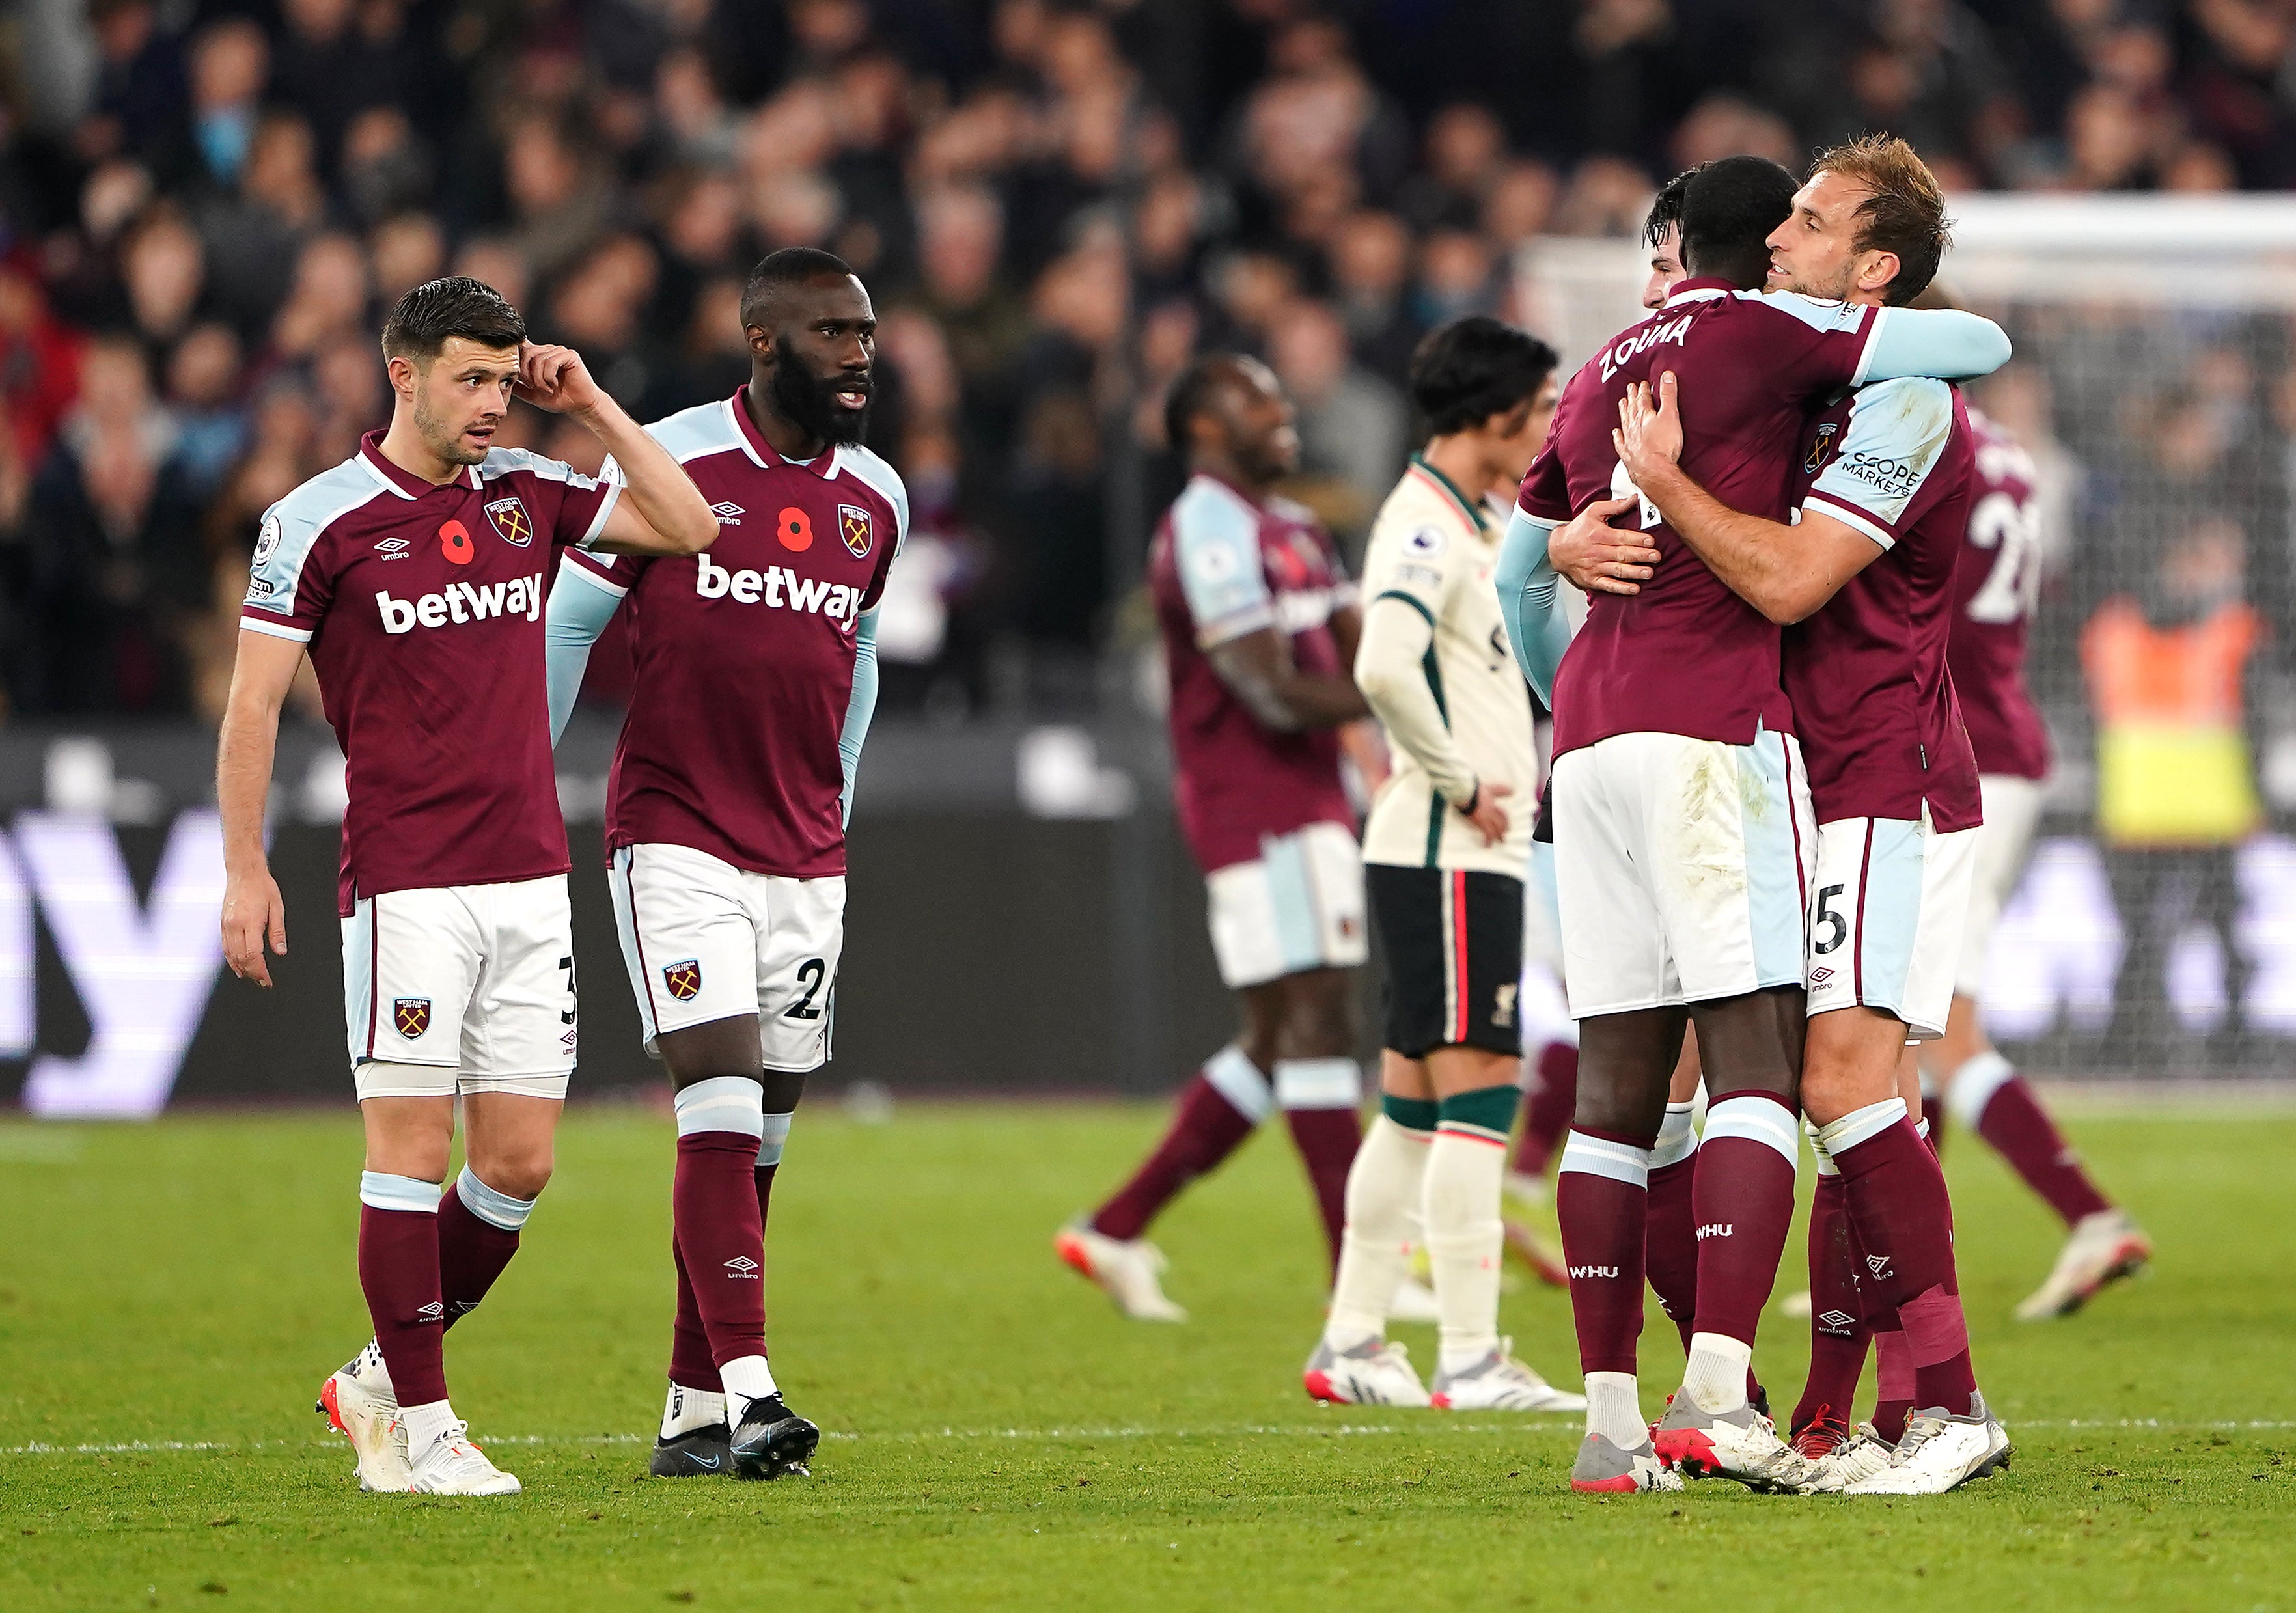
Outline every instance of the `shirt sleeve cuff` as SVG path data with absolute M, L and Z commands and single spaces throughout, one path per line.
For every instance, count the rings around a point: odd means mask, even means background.
M 240 626 L 248 630 L 292 642 L 308 643 L 316 629 L 296 626 L 267 613 L 260 614 L 251 608 L 243 611 Z
M 606 521 L 620 498 L 624 485 L 618 479 L 603 484 L 604 494 L 595 515 L 583 536 L 578 540 L 576 546 L 585 551 L 592 548 L 603 533 Z
M 1275 618 L 1272 605 L 1266 602 L 1255 602 L 1251 605 L 1200 625 L 1197 636 L 1200 647 L 1207 649 L 1274 625 Z
M 567 573 L 618 599 L 627 594 L 628 585 L 614 578 L 608 574 L 605 562 L 586 550 L 578 548 L 567 554 L 564 569 Z
M 1874 541 L 1885 552 L 1893 548 L 1896 538 L 1887 523 L 1856 506 L 1814 489 L 1805 495 L 1804 512 L 1822 514 L 1850 527 Z

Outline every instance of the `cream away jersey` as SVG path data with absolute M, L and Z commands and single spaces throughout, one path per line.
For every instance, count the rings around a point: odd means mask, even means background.
M 1374 803 L 1365 836 L 1366 863 L 1497 872 L 1523 879 L 1538 800 L 1538 774 L 1529 692 L 1509 651 L 1492 579 L 1500 531 L 1488 510 L 1416 455 L 1377 515 L 1368 544 L 1361 588 L 1365 619 L 1355 669 L 1358 684 L 1387 731 L 1394 770 Z M 1508 832 L 1491 846 L 1456 808 L 1491 785 L 1505 785 Z

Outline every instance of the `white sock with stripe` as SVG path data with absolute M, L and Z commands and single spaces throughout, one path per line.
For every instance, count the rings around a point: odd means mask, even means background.
M 1384 1335 L 1387 1316 L 1396 1290 L 1408 1271 L 1411 1249 L 1422 1234 L 1420 1205 L 1433 1133 L 1407 1128 L 1383 1113 L 1374 1120 L 1349 1169 L 1346 1185 L 1347 1223 L 1324 1341 L 1338 1354 Z
M 1498 1213 L 1505 1159 L 1505 1150 L 1480 1138 L 1439 1129 L 1428 1153 L 1424 1214 L 1431 1267 L 1439 1315 L 1441 1370 L 1447 1373 L 1468 1370 L 1498 1348 L 1497 1314 L 1505 1228 Z

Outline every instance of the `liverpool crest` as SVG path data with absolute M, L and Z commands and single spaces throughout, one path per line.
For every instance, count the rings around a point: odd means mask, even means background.
M 430 1023 L 431 1003 L 430 998 L 402 998 L 394 999 L 394 1022 L 400 1036 L 409 1040 L 421 1038 Z
M 512 496 L 490 502 L 484 506 L 484 512 L 496 531 L 506 542 L 521 548 L 528 546 L 533 536 L 533 526 L 519 497 Z
M 849 552 L 857 558 L 865 557 L 870 551 L 873 537 L 871 514 L 865 508 L 849 504 L 839 504 L 839 520 L 840 535 Z

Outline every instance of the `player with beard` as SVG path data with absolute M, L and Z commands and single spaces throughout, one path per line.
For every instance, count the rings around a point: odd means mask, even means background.
M 681 412 L 646 428 L 702 490 L 722 528 L 715 546 L 697 560 L 577 561 L 563 570 L 549 601 L 553 730 L 563 731 L 591 646 L 619 607 L 629 623 L 635 681 L 610 780 L 606 838 L 614 912 L 647 1049 L 670 1074 L 678 1132 L 672 1203 L 677 1295 L 667 1403 L 650 1470 L 661 1477 L 734 1472 L 758 1479 L 806 1471 L 819 1430 L 788 1407 L 767 1360 L 763 1236 L 772 1187 L 807 1076 L 828 1060 L 846 890 L 846 830 L 855 770 L 876 698 L 875 610 L 908 525 L 907 495 L 897 472 L 862 444 L 873 397 L 875 318 L 867 291 L 844 262 L 824 250 L 792 247 L 767 256 L 749 276 L 741 307 L 752 375 L 731 398 Z
M 1658 563 L 1635 595 L 1595 597 L 1584 631 L 1568 640 L 1554 613 L 1548 536 L 1602 499 L 1628 499 L 1651 548 L 1669 555 L 1683 540 L 1635 489 L 1612 442 L 1620 399 L 1663 364 L 1706 388 L 1685 460 L 1778 519 L 1786 514 L 1786 470 L 1809 402 L 1877 375 L 1986 373 L 2008 356 L 1997 326 L 1947 312 L 1890 315 L 1754 291 L 1767 270 L 1766 236 L 1789 214 L 1793 180 L 1775 164 L 1738 157 L 1709 164 L 1689 184 L 1681 223 L 1685 279 L 1656 315 L 1609 342 L 1568 386 L 1547 447 L 1525 479 L 1501 586 L 1523 577 L 1512 635 L 1556 713 L 1555 843 L 1570 1003 L 1582 1030 L 1580 1094 L 1557 1191 L 1590 1407 L 1573 1486 L 1627 1490 L 1655 1486 L 1661 1459 L 1763 1485 L 1798 1482 L 1809 1469 L 1748 1402 L 1751 1346 L 1792 1216 L 1803 992 L 1804 893 L 1815 832 L 1791 709 L 1780 683 L 1778 629 L 1699 564 Z M 1685 1021 L 1693 1022 L 1713 1102 L 1692 1177 L 1699 1242 L 1694 1332 L 1683 1383 L 1652 1446 L 1633 1376 L 1642 1307 L 1647 1179 Z
M 1829 1318 L 1862 1311 L 1896 1324 L 1914 1411 L 1902 1428 L 1852 1438 L 1828 1408 L 1848 1405 L 1865 1353 L 1817 1348 L 1797 1421 L 1808 1431 L 1797 1448 L 1823 1459 L 1810 1487 L 1884 1494 L 1939 1493 L 2007 1465 L 2010 1443 L 1977 1390 L 1956 1276 L 1947 1184 L 1914 1122 L 1920 1101 L 1905 1044 L 1944 1033 L 1968 898 L 1980 807 L 1976 763 L 1946 667 L 1953 588 L 1975 471 L 1972 436 L 1956 390 L 1942 381 L 1907 377 L 1846 389 L 1813 416 L 1797 456 L 1798 521 L 1710 493 L 1683 463 L 1681 402 L 1719 389 L 1658 366 L 1620 402 L 1617 451 L 1642 495 L 1709 569 L 1770 622 L 1785 626 L 1783 675 L 1800 730 L 1819 830 L 1809 907 L 1808 1027 L 1801 1088 L 1823 1177 L 1810 1243 L 1820 1347 Z M 1929 284 L 1948 241 L 1941 192 L 1905 142 L 1874 135 L 1822 154 L 1770 242 L 1772 287 L 1894 315 Z M 1886 1404 L 1901 1386 L 1885 1353 L 1882 1392 Z
M 357 1267 L 377 1338 L 322 1388 L 321 1407 L 354 1445 L 362 1488 L 461 1494 L 516 1494 L 520 1485 L 469 1441 L 447 1397 L 442 1333 L 478 1304 L 508 1263 L 551 1168 L 554 1134 L 576 1057 L 577 1019 L 564 834 L 550 751 L 541 621 L 545 584 L 558 547 L 691 556 L 718 535 L 706 499 L 562 348 L 529 345 L 520 315 L 491 288 L 459 275 L 414 287 L 394 307 L 381 338 L 395 400 L 389 430 L 366 434 L 356 456 L 288 494 L 262 519 L 217 766 L 226 851 L 224 955 L 237 975 L 270 986 L 264 946 L 285 953 L 284 905 L 266 864 L 263 827 L 280 708 L 307 650 L 348 766 L 340 898 L 349 1051 L 365 1136 Z M 627 468 L 613 483 L 495 441 L 513 395 L 580 420 Z M 463 1112 L 466 1167 L 442 1197 L 459 1097 Z
M 1054 1250 L 1136 1319 L 1181 1322 L 1185 1314 L 1160 1291 L 1161 1255 L 1142 1236 L 1152 1218 L 1190 1182 L 1218 1166 L 1278 1107 L 1306 1163 L 1334 1267 L 1343 1235 L 1345 1181 L 1359 1142 L 1353 975 L 1367 954 L 1365 886 L 1351 806 L 1341 774 L 1341 728 L 1369 713 L 1352 676 L 1362 617 L 1333 543 L 1308 511 L 1272 491 L 1296 469 L 1300 449 L 1292 405 L 1272 373 L 1254 358 L 1216 353 L 1198 359 L 1176 382 L 1165 406 L 1169 441 L 1185 456 L 1192 477 L 1160 523 L 1150 556 L 1150 582 L 1169 672 L 1175 793 L 1182 828 L 1206 876 L 1212 945 L 1223 982 L 1238 995 L 1243 1024 L 1238 1039 L 1212 1056 L 1184 1090 L 1168 1133 L 1126 1184 L 1095 1212 L 1057 1233 Z

